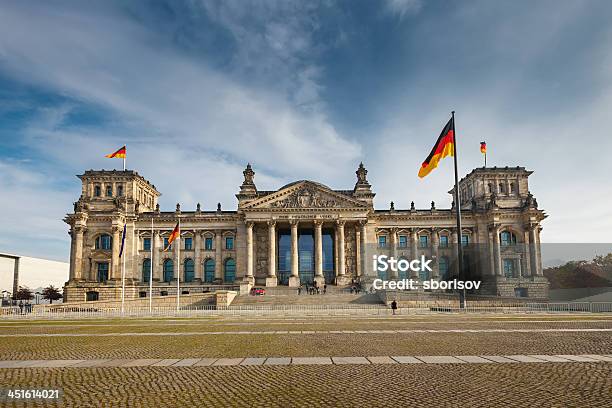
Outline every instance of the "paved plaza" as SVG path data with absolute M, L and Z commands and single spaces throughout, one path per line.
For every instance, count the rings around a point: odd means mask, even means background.
M 193 319 L 54 320 L 50 321 L 18 320 L 0 320 L 0 383 L 6 388 L 61 388 L 64 396 L 58 401 L 30 401 L 17 406 L 129 406 L 134 407 L 209 406 L 455 406 L 460 401 L 462 406 L 610 406 L 612 398 L 612 316 L 603 314 L 566 315 L 439 315 L 413 316 L 284 318 L 279 317 L 255 318 L 236 317 Z

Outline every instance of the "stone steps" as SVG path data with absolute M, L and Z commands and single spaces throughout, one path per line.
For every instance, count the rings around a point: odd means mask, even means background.
M 292 294 L 282 295 L 265 295 L 259 296 L 245 295 L 236 297 L 232 303 L 231 306 L 240 305 L 327 305 L 358 304 L 383 304 L 377 294 L 330 294 L 308 295 L 307 294 L 297 295 L 294 290 Z

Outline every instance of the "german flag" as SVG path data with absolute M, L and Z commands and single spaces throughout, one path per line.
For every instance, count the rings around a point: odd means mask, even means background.
M 487 153 L 487 149 L 486 142 L 482 141 L 484 142 L 480 142 L 480 150 L 482 154 L 486 154 Z
M 168 240 L 167 246 L 164 249 L 164 251 L 168 250 L 172 243 L 180 234 L 180 229 L 178 221 L 175 227 L 169 237 Z
M 452 117 L 445 126 L 430 153 L 423 163 L 419 171 L 418 175 L 421 179 L 426 176 L 434 169 L 438 166 L 439 161 L 445 157 L 454 155 L 454 120 Z
M 113 153 L 104 156 L 107 158 L 126 158 L 126 147 L 125 145 Z

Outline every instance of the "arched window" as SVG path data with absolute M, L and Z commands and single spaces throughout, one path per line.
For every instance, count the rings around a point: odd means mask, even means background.
M 224 276 L 224 282 L 227 283 L 232 283 L 235 281 L 235 277 L 236 267 L 235 260 L 231 258 L 229 258 L 225 261 Z
M 194 271 L 194 261 L 191 259 L 185 259 L 184 264 L 184 281 L 187 282 L 191 282 L 193 281 L 195 276 Z
M 505 184 L 501 183 L 499 185 L 499 192 L 502 194 L 506 193 L 505 192 Z
M 119 197 L 123 196 L 123 186 L 124 185 L 121 184 L 117 185 L 117 196 L 119 196 Z
M 95 185 L 94 188 L 94 196 L 96 197 L 100 197 L 101 195 L 101 187 L 99 185 Z
M 142 281 L 148 283 L 149 281 L 151 269 L 151 261 L 148 257 L 143 260 L 142 267 Z
M 106 234 L 102 234 L 96 238 L 95 245 L 95 249 L 104 250 L 111 250 L 112 246 L 112 238 L 110 235 Z
M 444 256 L 443 256 L 439 258 L 439 268 L 440 278 L 443 280 L 448 280 L 449 276 L 449 261 L 448 257 Z
M 113 193 L 112 185 L 107 185 L 106 188 L 106 196 L 108 197 L 112 197 Z
M 211 283 L 214 281 L 215 275 L 215 262 L 214 260 L 209 258 L 204 263 L 204 281 L 207 283 Z
M 504 246 L 511 245 L 515 245 L 517 242 L 516 235 L 513 233 L 509 231 L 503 231 L 500 233 L 500 237 L 501 245 Z
M 510 194 L 515 194 L 516 192 L 516 187 L 515 183 L 510 183 Z
M 164 282 L 168 282 L 172 281 L 173 277 L 173 263 L 172 259 L 167 258 L 169 259 L 164 260 L 163 267 L 163 272 Z
M 492 190 L 494 190 L 493 185 L 492 183 L 488 183 L 487 186 L 488 193 L 491 194 L 495 191 Z

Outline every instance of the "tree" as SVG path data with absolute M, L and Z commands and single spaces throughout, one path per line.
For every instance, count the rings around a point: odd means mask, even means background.
M 19 289 L 14 295 L 14 299 L 17 300 L 29 300 L 33 299 L 34 296 L 32 292 L 29 288 L 25 287 L 19 287 Z
M 52 304 L 53 300 L 58 300 L 62 298 L 64 296 L 59 292 L 58 288 L 56 288 L 52 285 L 49 286 L 43 289 L 42 294 L 43 299 L 50 300 L 48 301 Z

